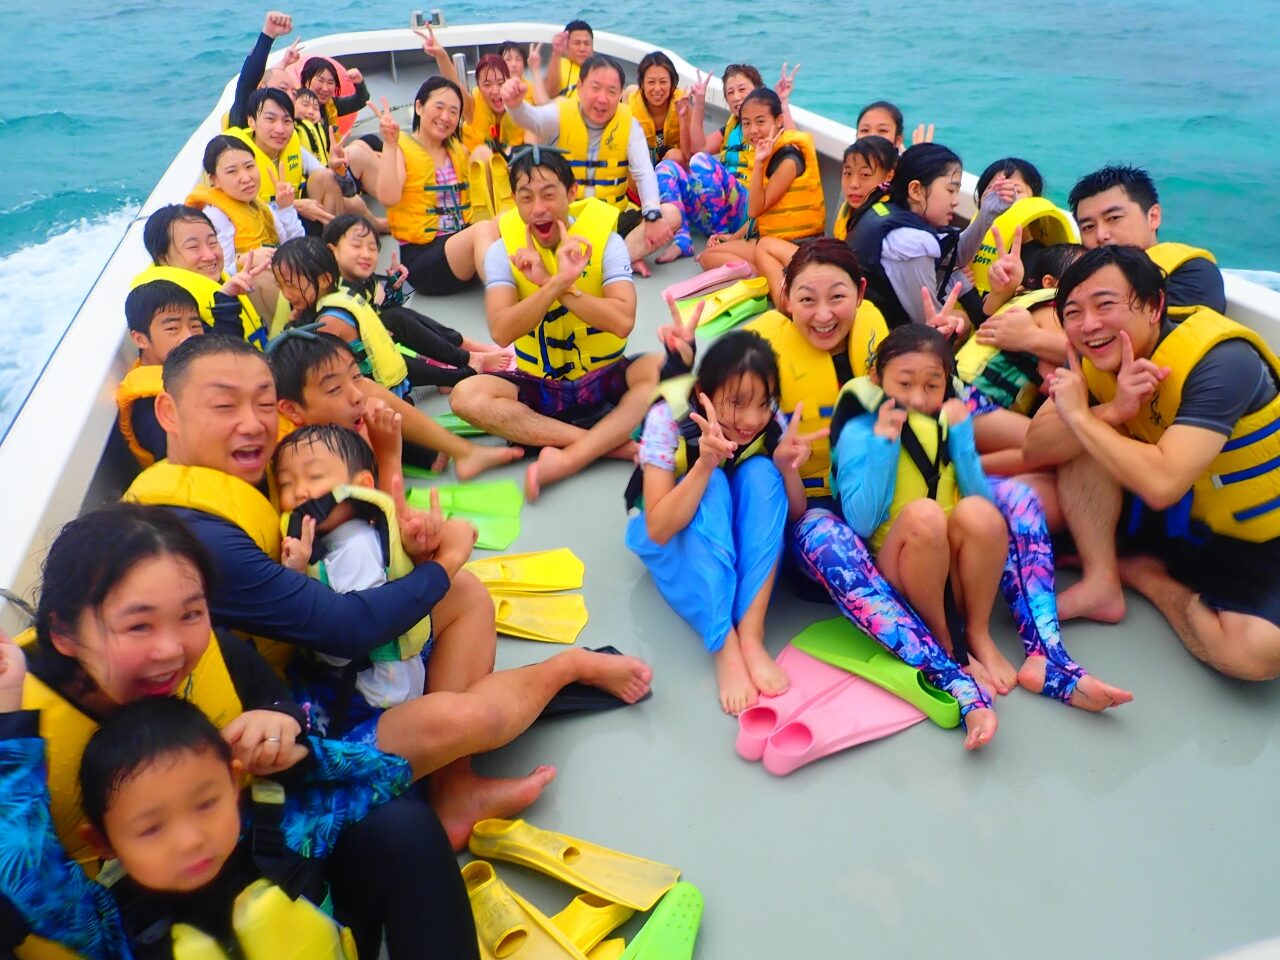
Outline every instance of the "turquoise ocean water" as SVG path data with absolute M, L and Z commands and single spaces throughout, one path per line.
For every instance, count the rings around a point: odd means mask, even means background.
M 1273 6 L 1253 0 L 1207 9 L 1195 0 L 1145 0 L 1131 5 L 1102 0 L 973 8 L 950 0 L 903 0 L 898 4 L 775 0 L 767 4 L 655 2 L 547 8 L 492 0 L 468 0 L 443 6 L 450 23 L 585 17 L 596 27 L 654 41 L 715 72 L 732 60 L 754 62 L 772 82 L 782 61 L 801 62 L 794 102 L 852 126 L 859 106 L 872 99 L 889 98 L 903 107 L 908 123 L 934 122 L 938 140 L 956 149 L 974 172 L 1000 156 L 1017 154 L 1039 165 L 1051 197 L 1061 203 L 1075 177 L 1107 161 L 1145 164 L 1158 180 L 1168 237 L 1210 246 L 1224 266 L 1261 272 L 1254 277 L 1280 289 L 1280 248 L 1271 193 L 1280 179 L 1280 103 L 1273 69 L 1280 56 Z M 0 14 L 9 76 L 21 78 L 0 107 L 0 324 L 9 343 L 0 356 L 0 426 L 3 430 L 139 204 L 239 66 L 259 30 L 266 3 L 213 6 L 193 0 L 98 2 L 63 0 L 53 7 L 32 0 L 9 0 Z M 367 0 L 329 0 L 291 9 L 298 36 L 406 25 L 413 5 Z

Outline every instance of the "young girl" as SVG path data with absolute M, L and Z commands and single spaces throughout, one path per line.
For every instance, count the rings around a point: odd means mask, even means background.
M 751 144 L 744 138 L 738 111 L 748 94 L 765 85 L 756 67 L 746 64 L 731 64 L 725 70 L 722 78 L 724 95 L 731 116 L 724 127 L 708 135 L 704 134 L 705 94 L 710 77 L 701 80 L 690 89 L 689 142 L 686 155 L 691 157 L 687 169 L 671 159 L 662 160 L 656 167 L 662 201 L 676 204 L 681 209 L 683 220 L 673 245 L 658 258 L 659 263 L 693 255 L 690 223 L 707 236 L 733 233 L 745 224 L 747 219 L 747 187 L 752 168 Z
M 891 102 L 880 100 L 864 106 L 857 116 L 856 131 L 858 138 L 869 136 L 879 136 L 890 141 L 899 153 L 905 149 L 904 138 L 904 118 L 901 110 Z M 932 142 L 934 134 L 934 125 L 919 124 L 913 132 L 912 145 Z
M 809 435 L 798 435 L 798 417 L 787 427 L 778 413 L 779 382 L 777 361 L 768 343 L 755 333 L 737 330 L 717 340 L 707 351 L 696 375 L 669 380 L 644 423 L 637 471 L 628 490 L 628 507 L 643 509 L 627 523 L 626 545 L 644 561 L 664 597 L 701 636 L 706 648 L 714 653 L 720 705 L 733 716 L 755 703 L 759 694 L 775 695 L 787 690 L 788 678 L 764 650 L 764 619 L 781 552 L 783 530 L 804 510 L 805 496 L 797 469 L 808 456 Z M 673 334 L 691 346 L 694 322 L 683 327 L 676 318 Z
M 637 68 L 638 85 L 626 92 L 631 114 L 639 123 L 644 132 L 655 165 L 665 157 L 680 165 L 684 165 L 684 155 L 680 149 L 680 122 L 677 103 L 686 97 L 686 91 L 678 89 L 678 73 L 671 59 L 661 51 L 653 51 L 642 58 Z
M 880 309 L 891 327 L 929 322 L 948 335 L 963 339 L 972 325 L 971 317 L 982 318 L 981 305 L 974 294 L 963 299 L 964 313 L 950 313 L 954 300 L 947 296 L 961 280 L 960 268 L 970 263 L 996 217 L 1008 209 L 1016 197 L 1013 183 L 1001 174 L 994 179 L 974 220 L 961 232 L 949 224 L 957 206 L 963 169 L 959 156 L 938 143 L 915 144 L 903 154 L 888 189 L 888 200 L 869 196 L 857 219 L 850 243 L 869 276 L 867 295 Z
M 403 283 L 407 270 L 393 259 L 389 275 L 381 278 L 375 274 L 380 249 L 376 227 L 367 218 L 342 214 L 326 226 L 322 239 L 333 253 L 341 276 L 337 285 L 339 291 L 362 299 L 377 311 L 384 325 L 395 340 L 419 355 L 405 357 L 409 380 L 415 386 L 451 387 L 471 374 L 506 369 L 510 364 L 510 356 L 492 344 L 486 345 L 465 338 L 459 333 L 404 305 Z
M 75 779 L 83 751 L 99 719 L 122 705 L 148 697 L 177 696 L 194 703 L 213 722 L 250 773 L 265 777 L 282 768 L 305 730 L 305 717 L 272 669 L 243 638 L 211 632 L 208 587 L 212 569 L 206 553 L 185 526 L 167 508 L 117 504 L 69 522 L 58 535 L 44 562 L 35 629 L 14 645 L 0 638 L 0 712 L 6 715 L 1 787 L 6 798 L 28 798 L 14 805 L 0 841 L 7 869 L 0 873 L 0 905 L 17 910 L 33 933 L 66 945 L 79 956 L 108 958 L 129 955 L 116 944 L 105 944 L 115 912 L 105 888 L 86 881 L 76 864 L 95 875 L 100 864 L 83 831 L 87 820 Z M 447 941 L 450 956 L 474 956 L 475 934 L 448 841 L 437 818 L 415 794 L 388 803 L 345 829 L 325 867 L 337 919 L 353 929 L 361 951 L 376 957 L 383 931 L 392 957 L 420 956 L 421 943 Z M 393 894 L 406 886 L 434 891 L 429 905 L 404 909 Z
M 412 134 L 402 133 L 385 100 L 378 114 L 383 145 L 373 193 L 386 207 L 391 233 L 401 243 L 400 258 L 408 269 L 410 281 L 419 292 L 429 295 L 445 295 L 463 290 L 475 277 L 484 252 L 497 237 L 495 226 L 472 223 L 468 156 L 458 135 L 464 97 L 458 85 L 438 75 L 425 81 L 415 95 Z
M 338 291 L 340 272 L 332 251 L 319 238 L 306 237 L 283 244 L 272 260 L 272 270 L 282 293 L 292 308 L 294 323 L 318 322 L 321 329 L 349 343 L 356 352 L 364 375 L 359 384 L 368 396 L 381 398 L 402 416 L 405 441 L 453 457 L 459 479 L 469 479 L 489 468 L 518 459 L 524 452 L 518 448 L 478 445 L 449 432 L 405 400 L 410 388 L 407 366 L 377 313 L 366 301 Z
M 294 190 L 286 180 L 278 184 L 275 205 L 269 205 L 259 200 L 260 171 L 253 152 L 242 140 L 226 135 L 217 135 L 207 144 L 202 161 L 207 182 L 196 187 L 186 199 L 187 205 L 204 211 L 215 229 L 225 263 L 235 264 L 238 256 L 264 248 L 273 248 L 290 239 L 303 236 L 304 231 L 294 206 Z
M 748 222 L 732 234 L 710 236 L 706 249 L 698 258 L 703 269 L 712 269 L 734 260 L 745 260 L 754 265 L 757 239 L 767 237 L 796 241 L 822 234 L 825 227 L 826 211 L 818 159 L 811 134 L 784 129 L 781 100 L 773 90 L 759 89 L 748 95 L 739 111 L 744 134 L 753 145 L 753 165 L 748 191 Z
M 507 65 L 510 77 L 527 77 L 528 90 L 526 97 L 530 103 L 539 104 L 547 102 L 547 96 L 541 70 L 542 63 L 539 43 L 531 43 L 527 51 L 519 44 L 509 39 L 500 44 L 498 54 Z
M 842 202 L 837 212 L 831 235 L 836 239 L 845 241 L 852 230 L 856 214 L 861 211 L 870 195 L 884 186 L 893 174 L 899 155 L 894 145 L 883 137 L 873 135 L 862 137 L 846 148 L 843 157 L 841 180 Z M 768 280 L 771 298 L 775 304 L 782 304 L 783 273 L 797 249 L 797 243 L 776 237 L 761 237 L 755 247 L 755 262 L 758 272 Z

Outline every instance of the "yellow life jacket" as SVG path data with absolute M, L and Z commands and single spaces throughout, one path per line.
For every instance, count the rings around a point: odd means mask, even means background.
M 873 532 L 870 542 L 871 550 L 878 551 L 897 517 L 906 505 L 920 499 L 934 499 L 948 516 L 960 498 L 955 469 L 949 454 L 947 424 L 940 419 L 915 411 L 910 411 L 903 429 L 892 499 L 887 519 Z M 841 390 L 832 424 L 830 442 L 836 445 L 844 425 L 853 417 L 876 414 L 884 398 L 884 391 L 865 376 L 848 382 Z M 831 487 L 836 490 L 836 465 L 833 459 L 831 470 Z
M 848 234 L 848 221 L 851 211 L 847 202 L 842 200 L 836 214 L 832 229 L 831 235 L 836 239 L 843 241 L 847 240 Z
M 802 404 L 799 432 L 804 433 L 820 430 L 829 424 L 841 388 L 831 355 L 813 346 L 787 316 L 774 309 L 749 322 L 745 327 L 758 333 L 770 342 L 778 359 L 780 382 L 780 409 L 789 416 Z M 859 307 L 848 337 L 848 355 L 854 378 L 866 376 L 872 367 L 877 346 L 888 334 L 888 327 L 879 309 L 865 298 Z M 807 498 L 817 498 L 829 496 L 830 446 L 827 438 L 812 441 L 810 455 L 799 471 Z
M 359 359 L 363 353 L 362 367 L 369 367 L 364 372 L 383 386 L 393 390 L 401 387 L 408 374 L 404 356 L 399 351 L 377 312 L 365 299 L 342 292 L 336 291 L 321 298 L 316 305 L 317 316 L 322 316 L 328 308 L 342 309 L 355 317 L 358 340 L 351 344 Z
M 134 480 L 123 496 L 123 500 L 142 504 L 189 508 L 224 519 L 244 531 L 262 551 L 274 560 L 279 561 L 281 543 L 278 514 L 270 500 L 245 481 L 220 471 L 202 467 L 178 466 L 162 460 L 145 469 Z M 295 651 L 291 645 L 268 638 L 246 634 L 263 657 L 281 674 Z
M 1188 262 L 1195 259 L 1204 259 L 1216 265 L 1216 258 L 1209 250 L 1175 242 L 1160 242 L 1146 249 L 1146 255 L 1169 277 Z M 1203 305 L 1180 305 L 1166 304 L 1166 313 L 1175 320 L 1187 317 L 1201 309 Z
M 1040 379 L 1037 371 L 1038 361 L 1033 354 L 1008 352 L 991 345 L 981 343 L 975 338 L 971 338 L 956 352 L 956 373 L 963 382 L 977 387 L 984 395 L 1004 408 L 1029 416 L 1040 397 L 1039 389 Z M 1014 307 L 1030 310 L 1037 306 L 1052 302 L 1057 294 L 1056 288 L 1045 288 L 1028 292 L 1013 298 L 992 315 L 997 316 Z
M 118 410 L 118 428 L 127 445 L 142 467 L 150 467 L 155 461 L 154 456 L 140 444 L 133 427 L 132 409 L 137 400 L 156 397 L 163 389 L 161 364 L 146 365 L 136 364 L 122 380 L 117 388 L 116 399 Z
M 774 150 L 775 154 L 787 146 L 799 147 L 803 155 L 804 170 L 794 179 L 787 191 L 776 204 L 756 218 L 756 228 L 760 236 L 770 236 L 793 241 L 822 234 L 826 224 L 826 210 L 818 157 L 811 134 L 785 129 L 777 139 Z M 770 175 L 765 172 L 763 186 L 766 190 Z
M 473 112 L 472 117 L 462 128 L 462 140 L 467 153 L 474 151 L 476 147 L 493 140 L 505 147 L 519 146 L 525 142 L 525 132 L 505 109 L 500 117 L 494 112 L 488 101 L 478 87 L 472 91 Z
M 409 574 L 414 568 L 414 562 L 403 549 L 395 505 L 391 497 L 379 490 L 356 485 L 341 485 L 334 488 L 332 495 L 336 503 L 351 500 L 370 505 L 378 512 L 375 525 L 383 546 L 387 580 L 397 580 Z M 369 661 L 388 662 L 412 659 L 420 654 L 431 638 L 431 619 L 426 616 L 398 638 L 376 648 L 368 654 Z M 328 585 L 329 581 L 323 558 L 317 563 L 308 566 L 307 575 Z M 294 513 L 286 512 L 281 517 L 280 526 L 282 535 L 289 535 Z
M 650 150 L 655 152 L 658 146 L 656 136 L 656 125 L 641 90 L 637 89 L 629 98 L 628 105 L 632 116 L 636 119 L 644 133 Z M 685 91 L 676 89 L 672 94 L 663 126 L 663 141 L 666 148 L 679 147 L 679 118 L 675 105 L 677 101 L 685 96 Z
M 577 100 L 577 87 L 579 82 L 581 67 L 562 54 L 559 61 L 560 88 L 556 96 Z
M 620 103 L 613 117 L 606 125 L 600 136 L 598 154 L 593 160 L 589 155 L 589 132 L 576 99 L 559 101 L 560 122 L 557 145 L 567 153 L 566 157 L 582 190 L 594 190 L 593 197 L 624 210 L 628 203 L 626 195 L 629 178 L 628 148 L 631 129 L 631 110 Z
M 1078 229 L 1070 216 L 1044 197 L 1025 197 L 1018 200 L 994 221 L 993 228 L 987 232 L 971 263 L 975 288 L 984 292 L 990 289 L 988 274 L 991 263 L 1010 248 L 1017 228 L 1022 226 L 1025 240 L 1034 240 L 1046 246 L 1062 243 L 1079 243 Z M 1005 245 L 1003 249 L 997 249 L 994 233 L 995 228 L 999 229 Z
M 1220 453 L 1191 487 L 1190 517 L 1218 534 L 1252 542 L 1265 542 L 1280 536 L 1280 394 L 1260 410 L 1241 417 Z M 1196 364 L 1216 345 L 1232 339 L 1245 340 L 1262 356 L 1273 376 L 1280 383 L 1280 359 L 1255 331 L 1207 308 L 1200 308 L 1180 324 L 1158 345 L 1150 360 L 1171 370 L 1135 418 L 1123 424 L 1132 437 L 1155 445 L 1174 421 L 1181 402 L 1184 383 Z M 1097 370 L 1087 359 L 1082 365 L 1091 394 L 1102 402 L 1109 402 L 1116 394 L 1116 375 Z
M 167 280 L 175 283 L 192 294 L 196 302 L 202 319 L 209 327 L 213 327 L 214 319 L 212 309 L 214 302 L 214 294 L 221 290 L 221 284 L 193 271 L 177 267 L 153 265 L 146 268 L 131 281 L 131 289 L 155 280 Z M 239 296 L 240 312 L 245 340 L 260 350 L 264 349 L 268 340 L 267 332 L 258 313 L 247 296 Z M 223 284 L 229 278 L 223 274 Z
M 726 124 L 719 158 L 730 174 L 734 176 L 742 190 L 748 190 L 753 169 L 754 146 L 743 139 L 741 127 L 736 114 L 732 114 Z
M 441 199 L 456 193 L 457 201 L 455 215 L 465 225 L 472 223 L 468 156 L 462 142 L 454 138 L 446 141 L 445 148 L 456 177 L 455 184 L 439 185 L 436 181 L 436 164 L 432 157 L 412 135 L 401 131 L 399 142 L 406 169 L 404 185 L 400 201 L 386 209 L 387 217 L 392 234 L 401 242 L 424 244 L 431 242 L 438 235 L 441 210 L 450 208 Z
M 234 244 L 236 253 L 240 254 L 266 246 L 278 246 L 279 240 L 272 213 L 260 199 L 247 203 L 236 200 L 219 189 L 202 184 L 196 187 L 187 197 L 186 204 L 198 209 L 213 206 L 227 216 L 235 229 Z
M 226 129 L 226 133 L 241 140 L 252 150 L 260 171 L 260 185 L 258 197 L 263 203 L 273 203 L 276 198 L 275 182 L 282 177 L 293 186 L 298 196 L 302 194 L 302 185 L 305 178 L 303 168 L 303 148 L 296 129 L 283 149 L 277 162 L 273 162 L 255 141 L 251 129 L 234 127 Z
M 39 732 L 46 749 L 47 778 L 54 829 L 69 857 L 83 867 L 90 876 L 96 875 L 99 861 L 97 853 L 82 836 L 80 828 L 87 822 L 83 811 L 78 776 L 83 751 L 99 724 L 32 673 L 24 678 L 22 709 L 39 711 Z M 208 645 L 191 674 L 175 695 L 192 702 L 219 728 L 224 727 L 244 711 L 225 663 L 217 638 L 211 634 Z M 33 627 L 17 637 L 15 642 L 24 647 L 35 643 L 35 632 Z
M 238 950 L 234 955 L 235 960 L 357 960 L 356 946 L 351 932 L 303 896 L 293 900 L 278 886 L 265 879 L 258 879 L 239 894 L 234 902 L 232 924 Z M 173 960 L 233 960 L 232 954 L 226 952 L 217 940 L 195 927 L 179 923 L 170 928 Z
M 296 131 L 299 135 L 301 144 L 316 157 L 321 164 L 327 165 L 330 159 L 331 145 L 331 130 L 337 119 L 330 121 L 311 121 L 297 118 L 295 122 Z M 324 106 L 332 107 L 332 100 Z
M 620 359 L 625 354 L 626 340 L 611 333 L 593 328 L 558 300 L 552 303 L 538 326 L 514 341 L 517 369 L 534 376 L 574 381 L 590 371 Z M 593 197 L 570 204 L 569 212 L 573 222 L 568 231 L 571 236 L 583 236 L 592 246 L 592 256 L 576 286 L 583 294 L 603 296 L 603 257 L 606 244 L 616 229 L 619 210 Z M 498 218 L 501 238 L 509 254 L 513 255 L 528 244 L 526 225 L 515 208 Z M 512 269 L 519 299 L 527 299 L 540 288 L 513 265 Z M 558 267 L 553 253 L 535 242 L 535 247 L 548 271 L 554 274 Z

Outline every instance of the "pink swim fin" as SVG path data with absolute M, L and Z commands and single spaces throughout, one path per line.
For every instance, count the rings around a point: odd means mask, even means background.
M 662 293 L 663 300 L 683 300 L 706 293 L 740 280 L 756 276 L 754 268 L 746 261 L 736 260 L 724 265 L 704 272 L 688 279 L 668 286 Z
M 769 737 L 763 755 L 763 765 L 773 775 L 784 776 L 813 761 L 856 745 L 889 736 L 925 719 L 925 715 L 912 705 L 861 677 L 854 676 L 851 683 L 836 688 L 792 717 Z
M 847 684 L 853 679 L 853 674 L 828 664 L 788 644 L 777 657 L 777 663 L 787 674 L 790 681 L 789 689 L 779 696 L 760 699 L 757 704 L 743 711 L 738 717 L 739 727 L 736 743 L 737 752 L 746 760 L 759 761 L 765 753 L 766 743 L 774 732 L 807 706 L 839 686 Z

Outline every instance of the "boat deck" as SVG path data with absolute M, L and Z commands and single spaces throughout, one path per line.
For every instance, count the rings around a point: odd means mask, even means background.
M 526 815 L 533 823 L 680 866 L 705 895 L 706 907 L 697 955 L 701 959 L 837 956 L 919 957 L 935 951 L 973 951 L 989 958 L 1105 956 L 1203 957 L 1276 933 L 1273 869 L 1280 847 L 1273 821 L 1280 770 L 1280 686 L 1227 681 L 1194 662 L 1151 606 L 1134 596 L 1127 620 L 1120 626 L 1070 625 L 1064 635 L 1070 652 L 1093 673 L 1134 690 L 1136 702 L 1104 716 L 1089 715 L 1019 690 L 999 701 L 1000 732 L 987 750 L 967 755 L 958 733 L 923 723 L 888 739 L 837 754 L 780 779 L 735 755 L 736 722 L 719 710 L 711 661 L 693 632 L 662 600 L 640 561 L 624 548 L 622 494 L 631 466 L 602 462 L 578 477 L 546 489 L 538 504 L 524 508 L 522 533 L 510 552 L 569 546 L 586 562 L 584 591 L 591 618 L 578 644 L 610 645 L 648 660 L 654 671 L 652 700 L 610 713 L 538 723 L 517 742 L 476 762 L 481 773 L 515 777 L 544 762 L 558 766 L 558 778 Z M 697 268 L 683 260 L 638 281 L 640 308 L 633 348 L 656 349 L 655 329 L 666 319 L 659 291 Z M 783 586 L 769 611 L 768 648 L 775 654 L 806 625 L 835 615 L 834 607 L 798 600 Z M 448 299 L 415 298 L 414 307 L 475 337 L 485 336 L 481 294 L 478 290 Z M 499 873 L 550 914 L 574 895 L 566 886 L 505 863 Z M 497 666 L 514 667 L 553 655 L 558 647 L 501 637 Z M 994 630 L 1005 654 L 1018 663 L 1019 644 L 1007 613 L 998 611 Z M 422 404 L 432 414 L 446 409 L 445 398 L 431 395 Z M 486 474 L 521 479 L 521 467 Z

